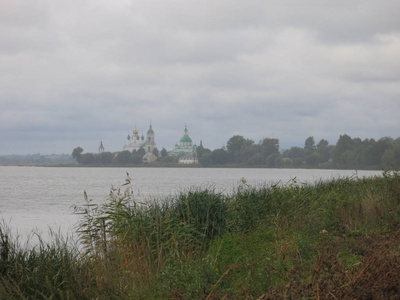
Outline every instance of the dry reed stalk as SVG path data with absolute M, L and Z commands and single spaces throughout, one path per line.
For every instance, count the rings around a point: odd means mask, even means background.
M 221 276 L 217 281 L 212 287 L 209 294 L 208 295 L 206 299 L 207 300 L 209 300 L 213 292 L 217 286 L 228 273 L 234 269 L 238 267 L 239 266 L 233 265 L 231 265 Z

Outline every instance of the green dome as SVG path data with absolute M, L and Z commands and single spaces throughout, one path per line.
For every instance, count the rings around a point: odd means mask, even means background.
M 185 135 L 180 139 L 180 143 L 192 143 L 192 139 L 187 135 Z
M 148 129 L 147 134 L 154 134 L 154 132 L 152 128 L 152 125 L 150 125 L 149 130 Z

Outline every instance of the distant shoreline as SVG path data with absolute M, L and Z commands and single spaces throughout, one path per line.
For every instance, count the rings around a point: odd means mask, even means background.
M 384 171 L 393 169 L 384 169 L 380 167 L 370 167 L 348 168 L 344 168 L 335 166 L 313 167 L 272 167 L 258 166 L 236 165 L 224 165 L 202 166 L 198 164 L 156 164 L 158 163 L 148 164 L 134 165 L 130 164 L 124 165 L 84 165 L 76 163 L 71 163 L 69 164 L 0 164 L 0 167 L 37 167 L 60 168 L 195 168 L 218 169 L 224 168 L 253 169 L 300 169 L 308 170 L 306 169 L 327 170 L 354 170 L 377 171 L 381 170 Z

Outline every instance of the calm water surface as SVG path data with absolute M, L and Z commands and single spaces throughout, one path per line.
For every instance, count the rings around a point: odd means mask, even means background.
M 268 185 L 279 182 L 284 184 L 295 178 L 298 182 L 311 183 L 316 181 L 349 176 L 367 177 L 377 175 L 382 175 L 380 171 L 309 170 L 295 169 L 240 169 L 180 168 L 78 168 L 12 167 L 0 166 L 0 213 L 3 220 L 11 229 L 14 234 L 18 234 L 23 239 L 33 231 L 46 235 L 49 228 L 59 231 L 63 234 L 72 233 L 79 217 L 74 214 L 74 206 L 78 206 L 84 203 L 83 193 L 86 189 L 88 197 L 97 203 L 101 203 L 105 201 L 112 185 L 117 188 L 125 182 L 126 172 L 130 174 L 135 199 L 142 201 L 176 194 L 193 187 L 203 187 L 214 188 L 219 192 L 231 193 L 240 183 L 243 177 L 250 185 Z

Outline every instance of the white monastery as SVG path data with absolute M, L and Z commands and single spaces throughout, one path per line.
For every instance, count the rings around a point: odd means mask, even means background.
M 146 153 L 143 158 L 144 161 L 149 162 L 155 161 L 157 158 L 153 153 L 153 151 L 156 147 L 155 139 L 155 135 L 151 124 L 150 124 L 146 139 L 143 135 L 139 137 L 139 131 L 135 128 L 132 136 L 128 135 L 127 140 L 123 148 L 124 152 L 126 150 L 132 152 L 135 150 L 137 151 L 142 148 L 146 151 Z M 198 163 L 197 155 L 196 150 L 198 145 L 193 144 L 192 140 L 189 135 L 187 127 L 185 124 L 184 134 L 178 143 L 176 143 L 174 149 L 167 153 L 171 156 L 179 156 L 179 163 L 185 164 Z
M 124 152 L 126 150 L 133 152 L 134 150 L 138 151 L 141 147 L 145 149 L 146 153 L 152 153 L 156 145 L 154 137 L 154 132 L 152 128 L 152 127 L 151 123 L 147 132 L 147 138 L 145 139 L 143 135 L 139 138 L 139 133 L 136 128 L 134 129 L 132 137 L 128 134 L 127 140 L 124 147 L 123 148 Z

